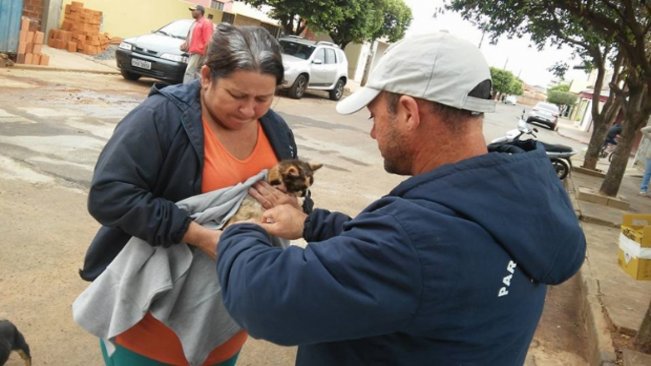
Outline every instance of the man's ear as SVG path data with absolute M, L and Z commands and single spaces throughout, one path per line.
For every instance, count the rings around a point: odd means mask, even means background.
M 406 127 L 411 130 L 416 129 L 420 124 L 421 118 L 419 105 L 415 98 L 406 95 L 402 95 L 399 99 L 398 104 L 398 112 L 403 113 L 404 119 L 406 123 Z

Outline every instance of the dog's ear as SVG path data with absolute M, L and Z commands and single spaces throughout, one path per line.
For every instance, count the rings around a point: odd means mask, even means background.
M 323 164 L 313 163 L 309 163 L 309 165 L 312 171 L 315 171 L 319 169 L 323 166 Z

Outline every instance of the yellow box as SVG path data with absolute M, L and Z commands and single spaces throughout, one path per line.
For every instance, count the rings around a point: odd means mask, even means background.
M 638 243 L 643 247 L 651 248 L 651 214 L 624 214 L 621 227 L 622 232 L 625 236 Z
M 619 238 L 618 259 L 618 264 L 628 275 L 637 280 L 651 280 L 651 248 L 641 246 L 639 242 L 633 240 L 622 231 Z

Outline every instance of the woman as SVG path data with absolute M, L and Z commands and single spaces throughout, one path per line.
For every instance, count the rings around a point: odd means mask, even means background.
M 219 232 L 207 229 L 192 221 L 186 212 L 178 208 L 174 202 L 202 193 L 234 185 L 276 164 L 277 160 L 297 157 L 295 139 L 285 121 L 270 109 L 276 88 L 282 81 L 284 72 L 278 42 L 261 27 L 237 27 L 220 23 L 210 43 L 205 64 L 200 71 L 201 79 L 192 83 L 152 89 L 148 98 L 121 121 L 99 157 L 90 189 L 88 203 L 89 211 L 102 225 L 86 255 L 81 277 L 91 281 L 101 273 L 132 236 L 146 240 L 151 246 L 173 246 L 183 242 L 195 247 L 214 258 Z M 102 352 L 107 365 L 187 365 L 180 343 L 174 332 L 148 313 L 142 321 L 115 338 L 116 351 L 109 356 L 102 342 Z M 248 335 L 241 331 L 209 353 L 203 365 L 233 365 Z M 216 281 L 215 276 L 204 281 Z

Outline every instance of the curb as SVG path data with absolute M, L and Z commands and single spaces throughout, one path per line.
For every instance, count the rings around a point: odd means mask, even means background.
M 592 269 L 588 255 L 578 273 L 580 277 L 580 289 L 583 300 L 581 307 L 580 312 L 587 328 L 588 352 L 587 357 L 591 365 L 616 365 L 617 358 L 614 347 L 606 311 L 600 300 L 600 295 L 599 282 L 592 275 Z M 605 224 L 601 220 L 583 216 L 579 202 L 576 198 L 576 187 L 571 176 L 566 177 L 566 189 L 570 190 L 569 195 L 582 228 L 584 223 Z M 607 226 L 613 226 L 608 221 Z
M 106 74 L 110 74 L 110 75 L 114 74 L 119 75 L 120 71 L 104 70 L 77 69 L 63 68 L 38 65 L 15 64 L 11 67 L 7 67 L 7 69 L 12 69 L 12 68 L 16 69 L 31 70 L 45 71 L 66 72 L 83 73 Z

